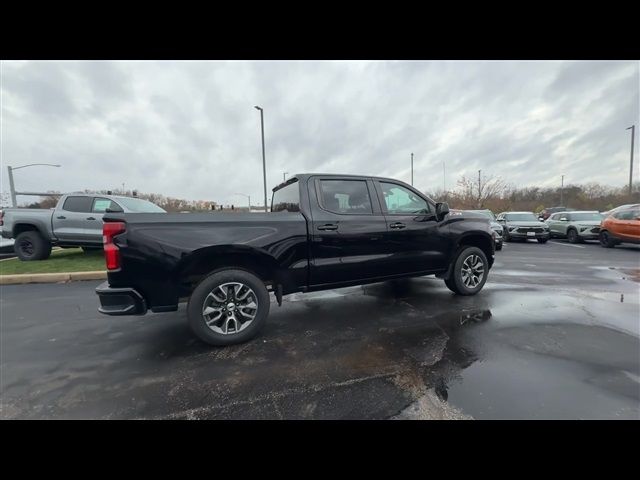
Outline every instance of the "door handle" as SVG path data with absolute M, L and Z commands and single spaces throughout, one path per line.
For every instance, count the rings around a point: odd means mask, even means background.
M 389 227 L 393 229 L 401 229 L 406 228 L 406 225 L 400 222 L 395 222 L 397 223 L 390 224 Z
M 95 220 L 95 217 L 88 217 L 85 219 L 90 220 Z
M 58 216 L 55 218 L 60 219 L 66 219 L 66 216 Z
M 321 225 L 316 228 L 319 230 L 325 231 L 327 230 L 334 231 L 338 229 L 338 225 L 334 224 L 324 224 L 326 225 Z

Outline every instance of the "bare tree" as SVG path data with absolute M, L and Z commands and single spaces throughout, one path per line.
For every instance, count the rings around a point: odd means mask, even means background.
M 457 182 L 458 187 L 458 191 L 453 192 L 454 199 L 461 204 L 463 208 L 475 208 L 480 209 L 485 208 L 485 204 L 489 198 L 501 197 L 506 188 L 506 184 L 501 178 L 490 175 L 479 182 L 469 179 L 464 176 Z

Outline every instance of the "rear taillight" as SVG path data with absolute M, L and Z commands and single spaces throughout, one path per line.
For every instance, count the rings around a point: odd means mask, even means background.
M 105 222 L 103 225 L 103 244 L 105 255 L 107 270 L 118 270 L 121 266 L 121 260 L 119 248 L 114 244 L 113 240 L 116 235 L 126 232 L 126 226 L 124 222 Z

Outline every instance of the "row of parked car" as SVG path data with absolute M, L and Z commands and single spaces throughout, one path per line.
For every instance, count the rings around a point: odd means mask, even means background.
M 599 240 L 602 247 L 611 248 L 621 243 L 629 243 L 640 244 L 640 204 L 628 204 L 605 212 L 591 211 L 580 211 L 564 207 L 555 207 L 543 210 L 539 216 L 531 212 L 502 212 L 496 216 L 489 210 L 468 210 L 488 217 L 492 228 L 496 233 L 496 250 L 501 250 L 504 241 L 536 239 L 539 243 L 545 243 L 551 238 L 565 238 L 571 243 L 578 243 L 587 240 Z

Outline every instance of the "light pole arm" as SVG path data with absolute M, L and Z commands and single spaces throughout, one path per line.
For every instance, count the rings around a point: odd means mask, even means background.
M 47 166 L 58 167 L 62 166 L 57 164 L 39 163 L 33 163 L 35 164 L 30 164 L 24 165 L 17 167 L 9 167 L 13 170 L 15 170 L 32 166 Z

